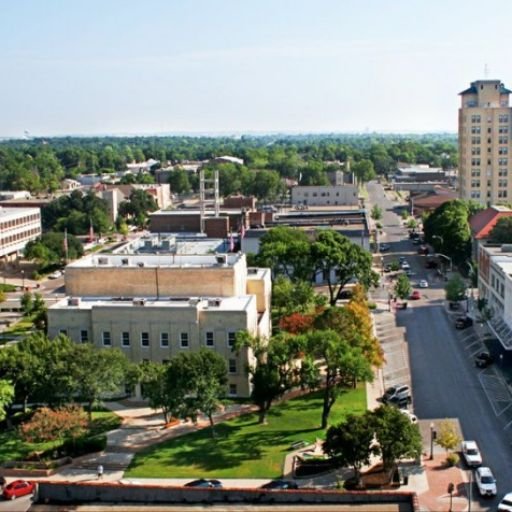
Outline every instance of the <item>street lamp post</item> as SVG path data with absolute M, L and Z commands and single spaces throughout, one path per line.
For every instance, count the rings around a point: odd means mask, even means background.
M 434 456 L 434 440 L 436 437 L 435 425 L 432 421 L 430 424 L 430 460 L 433 460 Z
M 453 497 L 453 493 L 455 488 L 453 483 L 451 481 L 448 485 L 448 492 L 450 495 L 450 501 L 449 512 L 452 512 Z
M 25 271 L 23 270 L 21 270 L 22 278 L 22 289 L 25 290 Z

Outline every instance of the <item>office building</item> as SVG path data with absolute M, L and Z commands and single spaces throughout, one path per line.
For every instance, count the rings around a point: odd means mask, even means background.
M 41 216 L 39 208 L 12 208 L 0 207 L 0 259 L 14 259 L 22 252 L 28 242 L 36 239 L 41 236 Z
M 512 110 L 509 104 L 510 92 L 500 80 L 479 80 L 471 83 L 469 88 L 460 93 L 461 99 L 461 106 L 459 110 L 459 196 L 463 199 L 473 199 L 485 205 L 504 203 L 508 203 L 512 197 L 510 153 L 510 136 L 512 117 Z

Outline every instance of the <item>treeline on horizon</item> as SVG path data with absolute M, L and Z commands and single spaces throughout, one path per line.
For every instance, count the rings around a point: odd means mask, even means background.
M 78 174 L 102 174 L 125 170 L 127 163 L 155 159 L 165 166 L 169 163 L 175 165 L 193 160 L 206 160 L 225 155 L 235 156 L 244 160 L 242 171 L 266 170 L 280 177 L 298 180 L 303 184 L 318 184 L 325 171 L 342 168 L 338 162 L 364 163 L 372 166 L 377 175 L 387 175 L 395 170 L 398 162 L 430 165 L 435 167 L 452 168 L 457 166 L 457 138 L 455 134 L 434 133 L 430 134 L 379 134 L 273 135 L 229 137 L 184 136 L 74 137 L 37 138 L 0 141 L 0 190 L 28 190 L 34 193 L 52 192 L 58 189 L 63 178 L 75 178 Z

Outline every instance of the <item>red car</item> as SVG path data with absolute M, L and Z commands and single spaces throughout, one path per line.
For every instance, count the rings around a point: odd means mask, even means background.
M 35 489 L 35 483 L 33 482 L 22 480 L 16 480 L 4 487 L 3 494 L 4 499 L 12 500 L 18 497 L 28 495 L 33 493 Z
M 412 300 L 419 300 L 421 297 L 421 295 L 419 291 L 417 290 L 415 290 L 411 293 L 410 298 Z

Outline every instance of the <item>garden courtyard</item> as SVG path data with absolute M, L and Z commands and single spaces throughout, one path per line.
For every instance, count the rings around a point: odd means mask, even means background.
M 320 426 L 322 406 L 322 393 L 314 393 L 286 401 L 272 407 L 269 413 L 267 425 L 258 424 L 258 414 L 247 414 L 214 426 L 216 437 L 212 439 L 211 430 L 207 428 L 155 445 L 137 454 L 124 477 L 155 478 L 275 478 L 281 475 L 285 456 L 293 450 L 292 446 L 295 442 L 304 441 L 309 444 L 313 444 L 317 438 L 325 438 L 325 432 Z M 329 420 L 330 425 L 338 423 L 349 413 L 360 414 L 366 410 L 366 387 L 362 385 L 343 393 L 332 408 Z

